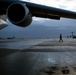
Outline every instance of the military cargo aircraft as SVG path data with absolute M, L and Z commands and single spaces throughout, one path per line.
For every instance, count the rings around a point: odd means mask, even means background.
M 76 19 L 76 12 L 65 10 L 57 8 L 47 6 L 33 3 L 28 2 L 19 0 L 0 0 L 0 15 L 6 15 L 6 18 L 13 24 L 21 27 L 25 27 L 31 24 L 32 20 L 32 17 L 35 17 L 33 16 L 38 17 L 52 19 L 60 20 L 61 17 L 66 18 Z

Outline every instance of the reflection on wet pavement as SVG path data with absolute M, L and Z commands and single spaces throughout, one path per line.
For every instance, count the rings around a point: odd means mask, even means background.
M 70 66 L 75 67 L 76 65 L 76 52 L 24 52 L 20 51 L 22 52 L 16 52 L 6 56 L 2 57 L 0 57 L 0 75 L 36 75 L 36 71 L 37 73 L 44 68 L 44 70 L 48 67 L 55 66 L 59 67 Z

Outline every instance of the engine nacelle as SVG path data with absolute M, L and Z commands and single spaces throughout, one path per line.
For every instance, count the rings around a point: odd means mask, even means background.
M 13 24 L 17 25 L 18 26 L 25 27 L 31 24 L 32 20 L 32 16 L 29 10 L 26 6 L 25 4 L 16 2 L 16 3 L 11 4 L 8 8 L 6 14 L 9 21 Z

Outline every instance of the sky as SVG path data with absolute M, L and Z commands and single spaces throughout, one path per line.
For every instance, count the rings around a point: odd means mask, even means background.
M 34 17 L 32 22 L 31 25 L 27 26 L 29 27 L 23 28 L 19 27 L 12 24 L 8 21 L 9 26 L 5 28 L 2 30 L 0 30 L 0 37 L 13 37 L 11 36 L 19 37 L 24 38 L 22 37 L 27 38 L 59 38 L 60 33 L 61 35 L 62 33 L 63 37 L 66 37 L 72 34 L 71 33 L 71 32 L 75 32 L 73 33 L 76 34 L 76 20 L 74 19 L 61 18 L 60 20 L 46 19 Z M 76 11 L 76 0 L 22 0 L 25 1 L 31 2 L 44 5 L 49 6 L 50 6 L 63 9 L 72 11 Z

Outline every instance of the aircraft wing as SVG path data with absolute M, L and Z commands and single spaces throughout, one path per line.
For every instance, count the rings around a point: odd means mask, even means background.
M 4 21 L 1 19 L 0 20 L 0 30 L 8 26 L 8 24 Z
M 74 12 L 62 9 L 51 7 L 43 5 L 36 4 L 32 3 L 28 3 L 27 1 L 26 5 L 29 9 L 33 15 L 34 16 L 46 18 L 58 19 L 62 18 L 60 17 L 67 18 L 76 19 L 76 12 Z
M 29 25 L 30 23 L 31 25 L 33 15 L 34 16 L 44 18 L 55 19 L 60 20 L 61 17 L 66 18 L 76 19 L 76 12 L 74 12 L 70 11 L 57 8 L 47 6 L 33 3 L 23 1 L 15 0 L 9 0 L 11 1 L 7 0 L 3 1 L 5 0 L 1 1 L 0 2 L 0 14 L 6 14 L 8 20 L 12 23 L 18 26 L 25 27 Z

